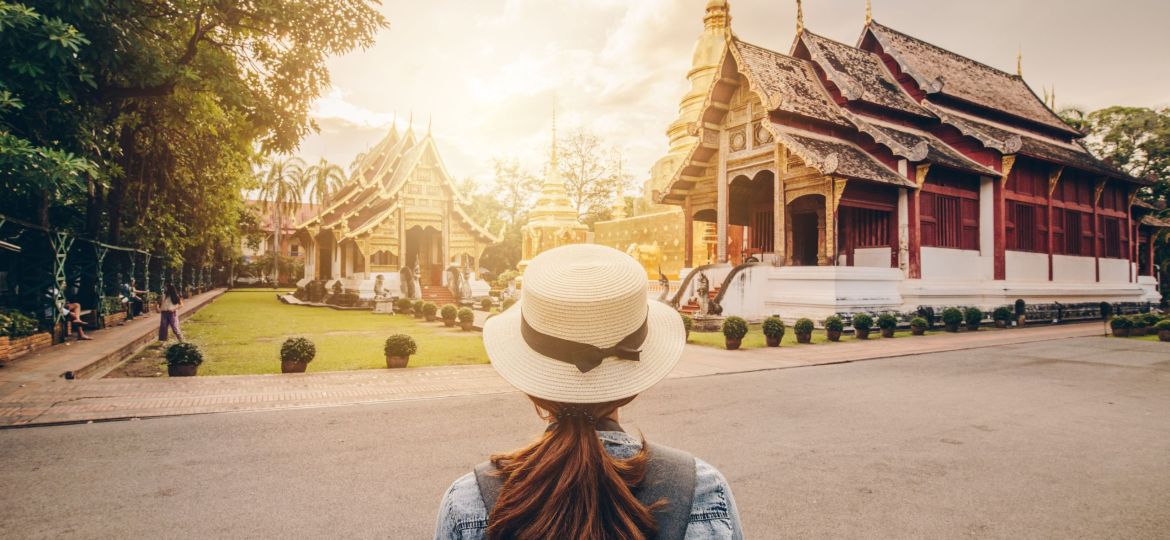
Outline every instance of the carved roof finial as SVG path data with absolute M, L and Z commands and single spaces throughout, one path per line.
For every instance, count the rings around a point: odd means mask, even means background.
M 796 31 L 797 35 L 801 35 L 804 31 L 803 10 L 802 4 L 802 0 L 796 0 L 797 12 L 797 24 Z
M 730 26 L 730 7 L 727 0 L 709 0 L 705 6 L 704 24 L 706 28 L 724 29 Z
M 1018 48 L 1017 59 L 1017 76 L 1022 77 L 1022 45 Z
M 430 136 L 433 122 L 433 113 L 429 113 L 428 118 L 427 135 Z
M 411 110 L 409 114 L 408 127 L 407 131 L 412 131 L 413 123 L 413 111 Z
M 872 0 L 866 0 L 866 8 L 865 23 L 867 27 L 871 24 L 873 20 L 872 11 Z

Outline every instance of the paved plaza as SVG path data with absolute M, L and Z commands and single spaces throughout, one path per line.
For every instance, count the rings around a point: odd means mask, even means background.
M 839 364 L 721 375 L 671 378 L 646 393 L 625 411 L 623 424 L 656 441 L 688 449 L 722 469 L 734 489 L 749 538 L 1164 538 L 1170 523 L 1170 356 L 1164 343 L 1084 337 Z M 2 536 L 11 538 L 262 537 L 428 538 L 438 503 L 447 484 L 489 453 L 521 445 L 541 428 L 523 397 L 508 391 L 498 394 L 266 412 L 198 415 L 145 420 L 0 430 L 0 451 L 8 464 L 0 471 Z

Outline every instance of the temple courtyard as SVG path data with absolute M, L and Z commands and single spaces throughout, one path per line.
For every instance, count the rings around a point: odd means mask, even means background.
M 623 412 L 623 425 L 653 440 L 689 450 L 720 468 L 729 479 L 749 538 L 1070 537 L 1155 538 L 1170 527 L 1170 385 L 1170 361 L 1164 344 L 1098 337 L 1078 337 L 881 359 L 717 375 L 673 377 L 647 392 Z M 489 395 L 465 395 L 321 408 L 291 408 L 246 414 L 206 414 L 144 420 L 1 430 L 0 451 L 9 465 L 0 470 L 5 536 L 28 538 L 150 538 L 165 530 L 169 538 L 254 537 L 422 538 L 430 536 L 438 502 L 448 484 L 490 453 L 522 445 L 541 429 L 529 403 L 516 393 L 501 387 Z M 804 349 L 841 352 L 847 360 L 854 344 Z M 446 370 L 479 370 L 480 366 L 405 370 L 417 374 Z M 738 358 L 750 364 L 766 351 L 743 351 Z M 969 336 L 1023 335 L 1034 329 Z M 895 339 L 906 345 L 940 340 Z M 725 363 L 716 349 L 698 349 Z M 379 373 L 368 370 L 339 375 L 355 376 Z

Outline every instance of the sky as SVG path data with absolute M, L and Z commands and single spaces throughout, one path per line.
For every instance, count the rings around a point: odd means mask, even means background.
M 322 157 L 344 166 L 381 139 L 395 120 L 401 131 L 412 121 L 416 134 L 431 129 L 449 172 L 457 179 L 472 178 L 485 190 L 490 184 L 493 157 L 517 158 L 538 174 L 548 159 L 551 110 L 556 99 L 558 131 L 588 127 L 625 155 L 627 169 L 639 187 L 648 176 L 650 166 L 667 151 L 666 126 L 676 118 L 679 100 L 688 88 L 686 76 L 694 43 L 701 31 L 705 0 L 384 0 L 380 8 L 390 22 L 373 47 L 328 60 L 333 87 L 315 103 L 311 114 L 321 130 L 303 140 L 298 154 L 312 164 Z M 1170 33 L 1164 30 L 1170 15 L 1170 2 L 1163 0 L 873 0 L 874 19 L 885 25 L 1001 69 L 1014 73 L 1018 50 L 1023 52 L 1023 76 L 1036 92 L 1055 87 L 1058 107 L 1077 106 L 1091 110 L 1114 105 L 1170 107 Z M 795 35 L 795 0 L 731 0 L 732 29 L 740 39 L 787 53 Z M 811 0 L 803 6 L 808 30 L 854 45 L 864 25 L 864 0 Z

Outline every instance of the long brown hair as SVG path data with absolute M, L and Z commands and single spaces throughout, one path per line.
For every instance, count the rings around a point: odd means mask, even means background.
M 549 401 L 529 396 L 536 406 L 538 414 L 546 420 L 558 419 L 555 428 L 548 430 L 534 444 L 511 453 L 492 456 L 491 460 L 505 480 L 494 508 L 490 510 L 488 536 L 491 540 L 514 539 L 521 540 L 554 538 L 643 540 L 655 535 L 657 527 L 651 512 L 660 502 L 647 508 L 631 492 L 644 478 L 648 457 L 643 440 L 642 450 L 629 459 L 617 459 L 606 453 L 595 431 L 593 419 L 601 420 L 634 398 L 598 404 L 568 404 Z

